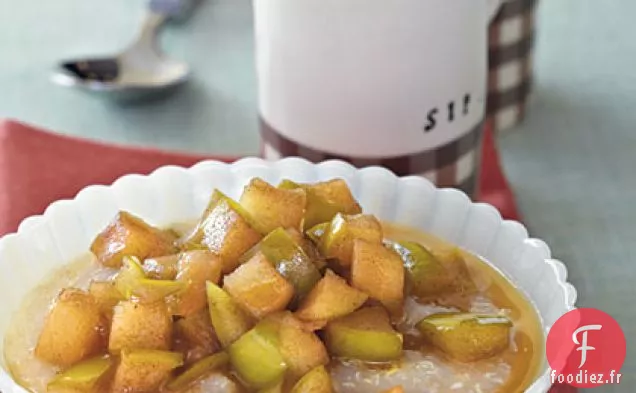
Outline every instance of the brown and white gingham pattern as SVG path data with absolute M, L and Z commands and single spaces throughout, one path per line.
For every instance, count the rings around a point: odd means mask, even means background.
M 493 130 L 502 131 L 508 129 L 524 119 L 527 100 L 532 87 L 532 69 L 535 34 L 535 16 L 538 0 L 509 0 L 503 3 L 502 8 L 490 26 L 489 37 L 489 90 L 487 112 L 493 123 Z
M 523 118 L 526 100 L 531 88 L 532 80 L 532 55 L 534 44 L 534 17 L 537 0 L 507 0 L 490 27 L 489 38 L 489 86 L 487 105 L 487 112 L 496 130 L 502 130 L 515 124 Z M 482 123 L 476 126 L 461 138 L 438 148 L 413 155 L 380 159 L 373 159 L 339 156 L 315 150 L 283 136 L 268 124 L 267 120 L 261 119 L 262 153 L 266 159 L 276 159 L 287 156 L 300 156 L 314 162 L 330 159 L 339 159 L 349 162 L 358 167 L 373 165 L 384 166 L 399 175 L 422 175 L 441 187 L 453 187 L 462 189 L 470 195 L 475 192 L 481 141 Z
M 461 189 L 469 195 L 473 195 L 476 187 L 477 171 L 481 142 L 482 124 L 477 125 L 462 137 L 438 148 L 413 155 L 376 159 L 349 157 L 334 155 L 304 146 L 283 136 L 277 131 L 265 120 L 261 118 L 262 154 L 263 158 L 272 160 L 290 156 L 299 156 L 314 162 L 331 159 L 337 159 L 346 161 L 357 167 L 377 165 L 385 167 L 400 176 L 413 175 L 420 175 L 427 178 L 440 187 L 452 187 Z

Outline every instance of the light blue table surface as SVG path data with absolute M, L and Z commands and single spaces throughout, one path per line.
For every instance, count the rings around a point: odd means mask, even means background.
M 505 166 L 531 234 L 544 239 L 551 245 L 554 255 L 568 265 L 571 281 L 579 288 L 580 306 L 598 307 L 614 316 L 622 325 L 628 340 L 628 356 L 621 385 L 596 389 L 600 391 L 632 392 L 636 390 L 636 361 L 634 348 L 636 335 L 636 113 L 636 2 L 627 0 L 544 0 L 540 6 L 535 91 L 526 122 L 500 139 Z M 256 125 L 251 6 L 248 0 L 207 0 L 189 24 L 169 27 L 161 38 L 168 54 L 191 63 L 196 76 L 192 83 L 168 99 L 130 106 L 118 104 L 88 94 L 51 85 L 48 72 L 58 59 L 76 55 L 110 53 L 125 45 L 134 35 L 145 4 L 138 0 L 111 0 L 104 2 L 73 0 L 0 0 L 0 116 L 17 118 L 62 132 L 107 141 L 195 152 L 235 154 L 256 154 L 259 146 Z

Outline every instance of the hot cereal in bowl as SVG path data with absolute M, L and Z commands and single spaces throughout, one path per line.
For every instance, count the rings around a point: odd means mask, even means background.
M 385 221 L 363 210 L 345 181 L 338 179 L 307 183 L 286 180 L 274 185 L 254 176 L 236 200 L 215 189 L 198 221 L 159 228 L 122 209 L 94 239 L 86 256 L 65 265 L 29 294 L 7 330 L 4 347 L 5 362 L 15 381 L 32 392 L 96 393 L 107 392 L 291 392 L 295 393 L 440 392 L 514 392 L 526 390 L 537 378 L 544 354 L 542 324 L 534 305 L 500 271 L 484 259 L 428 233 Z

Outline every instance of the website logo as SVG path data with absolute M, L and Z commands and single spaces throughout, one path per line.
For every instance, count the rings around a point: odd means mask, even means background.
M 609 384 L 619 384 L 621 377 L 620 371 L 626 356 L 626 343 L 624 333 L 616 320 L 606 313 L 596 309 L 585 308 L 571 311 L 560 318 L 549 331 L 546 347 L 547 360 L 551 368 L 551 378 L 553 383 L 565 384 L 581 388 L 591 388 Z

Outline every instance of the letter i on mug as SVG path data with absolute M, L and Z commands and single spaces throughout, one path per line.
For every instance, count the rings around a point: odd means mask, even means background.
M 499 7 L 499 0 L 352 0 L 333 2 L 317 0 L 254 0 L 257 72 L 263 154 L 268 160 L 289 156 L 300 156 L 315 162 L 327 159 L 343 159 L 357 166 L 381 165 L 400 175 L 423 175 L 442 187 L 457 187 L 472 195 L 475 189 L 487 90 L 487 30 L 489 21 Z

